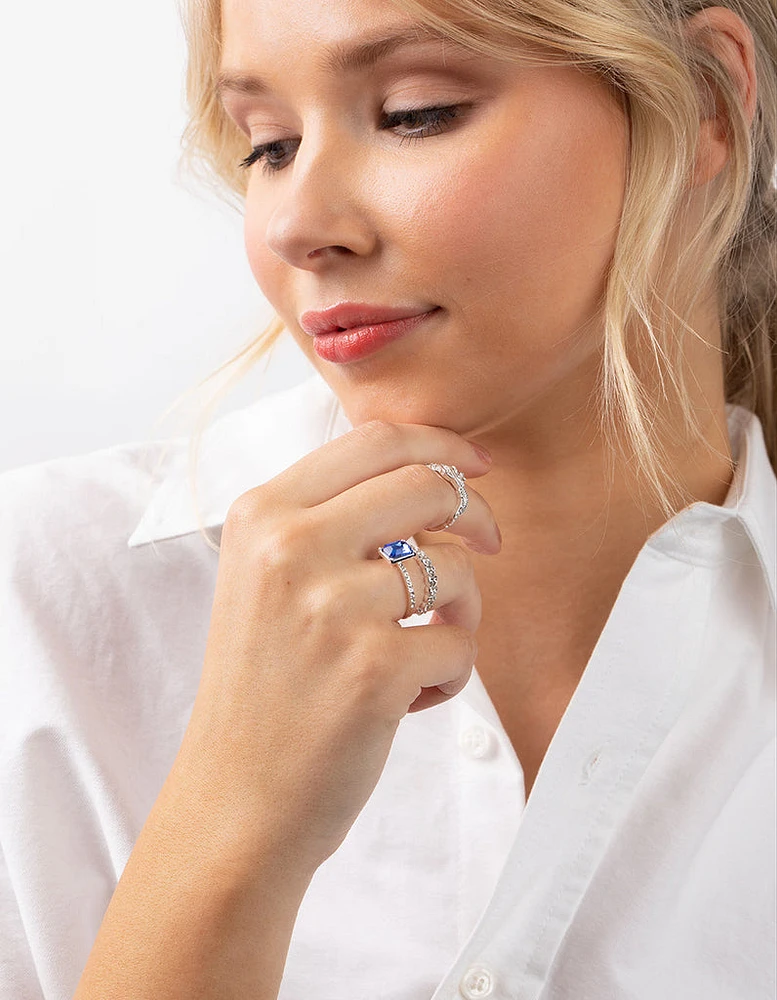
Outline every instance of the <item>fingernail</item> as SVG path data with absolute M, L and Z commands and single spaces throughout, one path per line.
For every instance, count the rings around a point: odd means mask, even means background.
M 481 445 L 473 443 L 473 447 L 476 452 L 481 458 L 485 462 L 490 464 L 493 460 L 491 455 L 489 451 Z

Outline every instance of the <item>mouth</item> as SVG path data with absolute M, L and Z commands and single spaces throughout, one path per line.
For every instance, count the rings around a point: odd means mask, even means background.
M 418 306 L 386 306 L 374 304 L 353 302 L 341 302 L 327 309 L 319 311 L 311 310 L 302 314 L 299 321 L 302 328 L 311 336 L 341 332 L 358 328 L 372 327 L 419 316 L 435 311 L 438 307 L 426 305 Z
M 422 325 L 428 323 L 438 313 L 442 311 L 439 306 L 433 309 L 385 322 L 332 330 L 314 335 L 314 349 L 321 358 L 327 361 L 340 364 L 351 363 L 376 352 L 385 346 L 404 337 Z

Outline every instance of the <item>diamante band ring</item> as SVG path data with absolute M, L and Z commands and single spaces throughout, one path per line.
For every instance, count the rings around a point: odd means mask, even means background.
M 410 541 L 409 544 L 423 567 L 426 575 L 426 590 L 424 603 L 415 613 L 422 615 L 433 609 L 437 594 L 437 576 L 433 563 L 426 553 Z
M 415 603 L 415 594 L 413 584 L 408 571 L 401 560 L 394 563 L 402 574 L 407 588 L 409 601 L 408 607 L 404 617 L 407 618 L 417 613 L 417 607 Z

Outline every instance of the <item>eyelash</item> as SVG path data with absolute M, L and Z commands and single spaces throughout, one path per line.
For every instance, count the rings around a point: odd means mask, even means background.
M 400 136 L 400 144 L 405 141 L 419 141 L 429 136 L 443 132 L 450 127 L 450 122 L 459 117 L 459 111 L 464 105 L 452 105 L 450 106 L 437 106 L 396 111 L 385 116 L 381 129 L 394 128 L 407 119 L 419 116 L 432 116 L 431 124 L 423 127 L 414 134 Z M 264 155 L 283 143 L 279 140 L 262 144 L 254 147 L 252 153 L 237 165 L 244 170 L 263 159 Z M 278 173 L 283 167 L 265 159 L 262 165 L 264 174 Z

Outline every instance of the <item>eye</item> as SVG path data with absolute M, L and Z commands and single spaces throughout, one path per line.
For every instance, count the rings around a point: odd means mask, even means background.
M 399 110 L 385 115 L 380 128 L 384 130 L 393 130 L 409 121 L 422 124 L 400 134 L 401 143 L 407 140 L 420 140 L 432 135 L 440 133 L 450 127 L 450 122 L 459 117 L 464 105 L 451 105 Z M 262 160 L 264 173 L 276 173 L 283 169 L 284 164 L 272 158 L 288 142 L 295 142 L 299 140 L 278 140 L 255 146 L 248 156 L 237 165 L 241 168 L 245 169 Z

